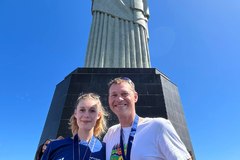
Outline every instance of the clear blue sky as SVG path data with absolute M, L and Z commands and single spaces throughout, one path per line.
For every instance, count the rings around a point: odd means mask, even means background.
M 182 1 L 172 0 L 168 1 L 158 0 L 149 0 L 151 17 L 149 22 L 150 38 L 150 52 L 152 67 L 156 68 L 164 73 L 178 86 L 193 146 L 198 160 L 238 160 L 240 156 L 240 101 L 240 0 L 188 0 Z M 91 14 L 90 10 L 91 0 L 73 0 L 69 1 L 57 0 L 0 0 L 0 108 L 0 159 L 16 160 L 14 159 L 27 160 L 33 159 L 42 131 L 56 85 L 61 81 L 72 71 L 78 67 L 83 67 L 84 60 L 91 20 Z

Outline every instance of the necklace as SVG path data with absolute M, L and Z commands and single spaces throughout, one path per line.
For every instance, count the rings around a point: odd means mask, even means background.
M 85 160 L 90 158 L 88 157 L 91 157 L 92 152 L 94 148 L 96 141 L 96 139 L 93 135 L 92 137 L 89 142 L 89 143 L 85 141 L 81 141 L 79 142 L 77 133 L 74 137 L 74 141 L 73 148 L 74 146 L 73 153 L 74 151 L 73 155 L 73 159 L 76 160 L 81 160 L 79 159 Z M 85 150 L 83 149 L 86 148 Z

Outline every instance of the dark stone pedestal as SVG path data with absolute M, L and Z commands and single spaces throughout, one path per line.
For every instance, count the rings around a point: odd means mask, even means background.
M 135 83 L 137 91 L 139 95 L 139 99 L 136 106 L 137 115 L 144 117 L 162 117 L 170 119 L 176 130 L 189 151 L 193 152 L 193 150 L 184 115 L 177 87 L 164 75 L 155 68 L 78 68 L 71 73 L 61 82 L 57 85 L 42 134 L 40 141 L 40 144 L 44 142 L 47 138 L 55 138 L 61 135 L 65 137 L 71 136 L 71 132 L 68 128 L 69 119 L 72 114 L 74 109 L 73 107 L 76 100 L 80 93 L 93 92 L 98 93 L 101 97 L 104 106 L 108 109 L 108 103 L 107 99 L 108 89 L 107 83 L 112 79 L 118 77 L 128 77 Z M 110 126 L 118 122 L 116 118 L 112 113 L 109 122 L 109 126 Z

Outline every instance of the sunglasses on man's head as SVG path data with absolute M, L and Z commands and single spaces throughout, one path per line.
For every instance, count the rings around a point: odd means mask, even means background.
M 114 78 L 113 81 L 112 79 L 108 85 L 109 87 L 114 83 L 119 83 L 116 81 L 122 80 L 130 84 L 133 88 L 135 91 L 135 85 L 130 78 L 126 77 L 116 77 L 118 78 Z

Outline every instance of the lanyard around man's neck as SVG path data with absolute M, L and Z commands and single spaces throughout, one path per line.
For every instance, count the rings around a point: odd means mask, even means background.
M 123 130 L 121 126 L 120 139 L 120 145 L 122 154 L 123 160 L 130 160 L 130 157 L 132 145 L 134 138 L 137 128 L 138 120 L 139 120 L 139 116 L 136 114 L 133 122 L 130 134 L 128 139 L 127 150 L 127 154 L 125 155 L 124 149 L 123 134 Z

